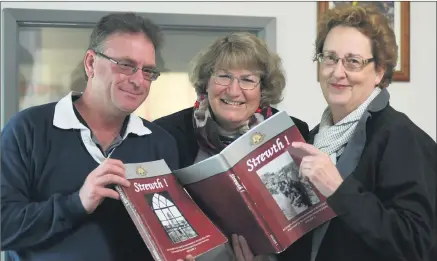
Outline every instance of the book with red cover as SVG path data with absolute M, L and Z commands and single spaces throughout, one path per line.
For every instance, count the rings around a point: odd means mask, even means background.
M 299 165 L 304 153 L 291 147 L 292 142 L 297 141 L 305 142 L 297 127 L 286 112 L 282 111 L 275 114 L 246 133 L 229 145 L 220 153 L 190 166 L 173 172 L 197 204 L 204 212 L 224 233 L 228 237 L 235 233 L 244 236 L 252 250 L 256 254 L 269 254 L 280 253 L 305 234 L 334 217 L 336 213 L 326 204 L 326 198 L 309 182 L 299 177 Z
M 127 178 L 131 183 L 130 187 L 115 186 L 123 203 L 149 250 L 156 261 L 175 261 L 179 259 L 183 259 L 189 254 L 193 256 L 198 260 L 223 260 L 223 257 L 217 257 L 217 251 L 225 246 L 227 239 L 222 233 L 199 208 L 186 191 L 178 182 L 163 159 L 149 162 L 125 164 Z

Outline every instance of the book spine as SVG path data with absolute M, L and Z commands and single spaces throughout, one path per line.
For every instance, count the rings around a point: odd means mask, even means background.
M 254 205 L 254 203 L 250 196 L 250 195 L 238 175 L 231 172 L 229 175 L 230 179 L 233 181 L 236 186 L 237 191 L 239 192 L 243 199 L 246 203 L 249 209 L 256 220 L 260 227 L 275 249 L 275 251 L 280 251 L 280 248 L 279 243 L 272 232 L 269 228 L 265 221 L 262 217 L 258 212 Z
M 136 209 L 119 185 L 116 185 L 115 188 L 119 194 L 122 202 L 125 207 L 143 239 L 143 240 L 151 253 L 155 260 L 156 261 L 165 261 L 164 257 L 163 257 L 151 236 L 148 229 L 142 220 Z

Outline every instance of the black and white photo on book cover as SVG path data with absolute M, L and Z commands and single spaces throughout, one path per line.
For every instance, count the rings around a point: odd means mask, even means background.
M 290 220 L 300 213 L 304 211 L 308 208 L 320 202 L 320 200 L 312 188 L 311 184 L 307 181 L 299 177 L 299 166 L 294 161 L 288 151 L 286 151 L 279 156 L 256 171 L 264 184 L 272 195 L 278 205 L 288 220 Z

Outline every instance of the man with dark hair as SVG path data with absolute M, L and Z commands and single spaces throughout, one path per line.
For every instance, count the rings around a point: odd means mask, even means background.
M 132 13 L 106 15 L 98 22 L 91 36 L 90 46 L 85 55 L 84 66 L 87 77 L 87 85 L 83 94 L 70 93 L 58 102 L 32 107 L 18 113 L 5 125 L 1 138 L 1 247 L 13 260 L 52 261 L 82 261 L 153 260 L 150 254 L 121 202 L 118 193 L 113 189 L 114 185 L 131 186 L 125 176 L 124 163 L 143 162 L 164 159 L 171 169 L 178 168 L 178 158 L 175 140 L 160 127 L 132 114 L 144 101 L 148 95 L 151 84 L 161 74 L 156 70 L 155 52 L 161 41 L 158 27 L 151 22 Z

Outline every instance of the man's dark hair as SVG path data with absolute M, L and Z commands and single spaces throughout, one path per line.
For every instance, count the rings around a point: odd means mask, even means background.
M 162 37 L 160 29 L 158 26 L 148 19 L 142 17 L 132 12 L 125 13 L 114 13 L 104 16 L 99 20 L 94 28 L 90 37 L 90 42 L 87 50 L 93 50 L 97 52 L 103 52 L 105 40 L 111 35 L 118 33 L 142 33 L 151 41 L 154 46 L 155 50 L 160 49 L 162 42 Z M 85 72 L 85 74 L 86 80 L 88 78 Z

